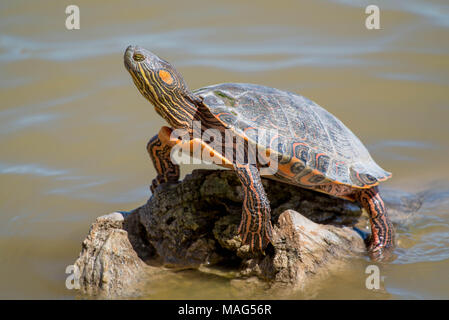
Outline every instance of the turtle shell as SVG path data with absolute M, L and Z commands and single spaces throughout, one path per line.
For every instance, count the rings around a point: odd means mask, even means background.
M 236 133 L 265 148 L 280 155 L 281 163 L 289 163 L 289 167 L 281 166 L 279 170 L 289 170 L 299 178 L 308 173 L 313 184 L 318 185 L 322 183 L 334 182 L 358 188 L 368 188 L 376 185 L 380 182 L 387 179 L 392 175 L 376 164 L 363 144 L 340 120 L 312 101 L 302 96 L 272 88 L 253 84 L 225 83 L 197 89 L 194 93 L 202 97 L 204 103 L 215 117 L 233 129 Z M 276 136 L 272 136 L 268 139 L 259 139 L 258 133 L 262 130 L 268 132 L 277 132 Z

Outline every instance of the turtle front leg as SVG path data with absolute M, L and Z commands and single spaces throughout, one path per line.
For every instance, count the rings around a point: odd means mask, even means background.
M 377 186 L 369 189 L 364 189 L 356 193 L 356 200 L 363 206 L 370 216 L 371 232 L 372 230 L 370 241 L 368 247 L 369 254 L 372 260 L 377 261 L 388 261 L 394 258 L 393 252 L 395 245 L 395 232 L 392 224 L 388 217 L 386 209 L 383 201 L 379 194 Z
M 243 245 L 248 244 L 250 247 L 251 251 L 263 251 L 272 239 L 271 211 L 269 202 L 262 184 L 260 174 L 257 167 L 254 165 L 247 165 L 235 164 L 234 168 L 243 186 L 244 197 L 242 217 L 238 231 L 242 239 Z
M 151 138 L 147 145 L 147 150 L 155 168 L 157 172 L 157 176 L 152 182 L 150 189 L 153 193 L 156 188 L 160 184 L 168 182 L 177 182 L 179 178 L 180 174 L 180 170 L 179 165 L 174 164 L 171 160 L 170 155 L 172 148 L 175 143 L 170 142 L 170 135 L 173 130 L 167 127 L 162 127 L 158 134 Z

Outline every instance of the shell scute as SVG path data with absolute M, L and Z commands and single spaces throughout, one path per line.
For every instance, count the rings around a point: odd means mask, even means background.
M 365 188 L 373 186 L 388 178 L 392 175 L 376 164 L 363 144 L 341 121 L 311 100 L 296 94 L 258 85 L 249 84 L 227 83 L 207 87 L 197 90 L 196 94 L 202 97 L 205 104 L 216 117 L 229 126 L 239 135 L 245 136 L 259 145 L 272 151 L 278 155 L 281 170 L 291 170 L 288 174 L 299 184 L 319 184 L 334 182 L 360 188 Z M 290 166 L 282 166 L 291 162 Z

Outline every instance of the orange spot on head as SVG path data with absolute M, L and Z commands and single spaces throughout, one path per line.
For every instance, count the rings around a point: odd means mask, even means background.
M 166 83 L 170 85 L 173 83 L 173 79 L 171 75 L 168 71 L 164 70 L 160 70 L 159 73 L 159 77 Z

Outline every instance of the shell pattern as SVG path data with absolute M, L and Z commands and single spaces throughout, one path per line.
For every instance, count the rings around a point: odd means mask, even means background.
M 238 134 L 280 155 L 279 177 L 282 181 L 286 179 L 293 184 L 307 187 L 335 183 L 357 188 L 368 188 L 376 185 L 380 182 L 387 179 L 392 175 L 376 164 L 363 144 L 342 122 L 330 113 L 312 101 L 302 96 L 272 88 L 253 84 L 225 83 L 199 89 L 193 92 L 203 98 L 204 103 L 215 117 L 229 126 Z M 262 139 L 258 136 L 261 129 L 265 132 L 275 132 L 278 134 Z

